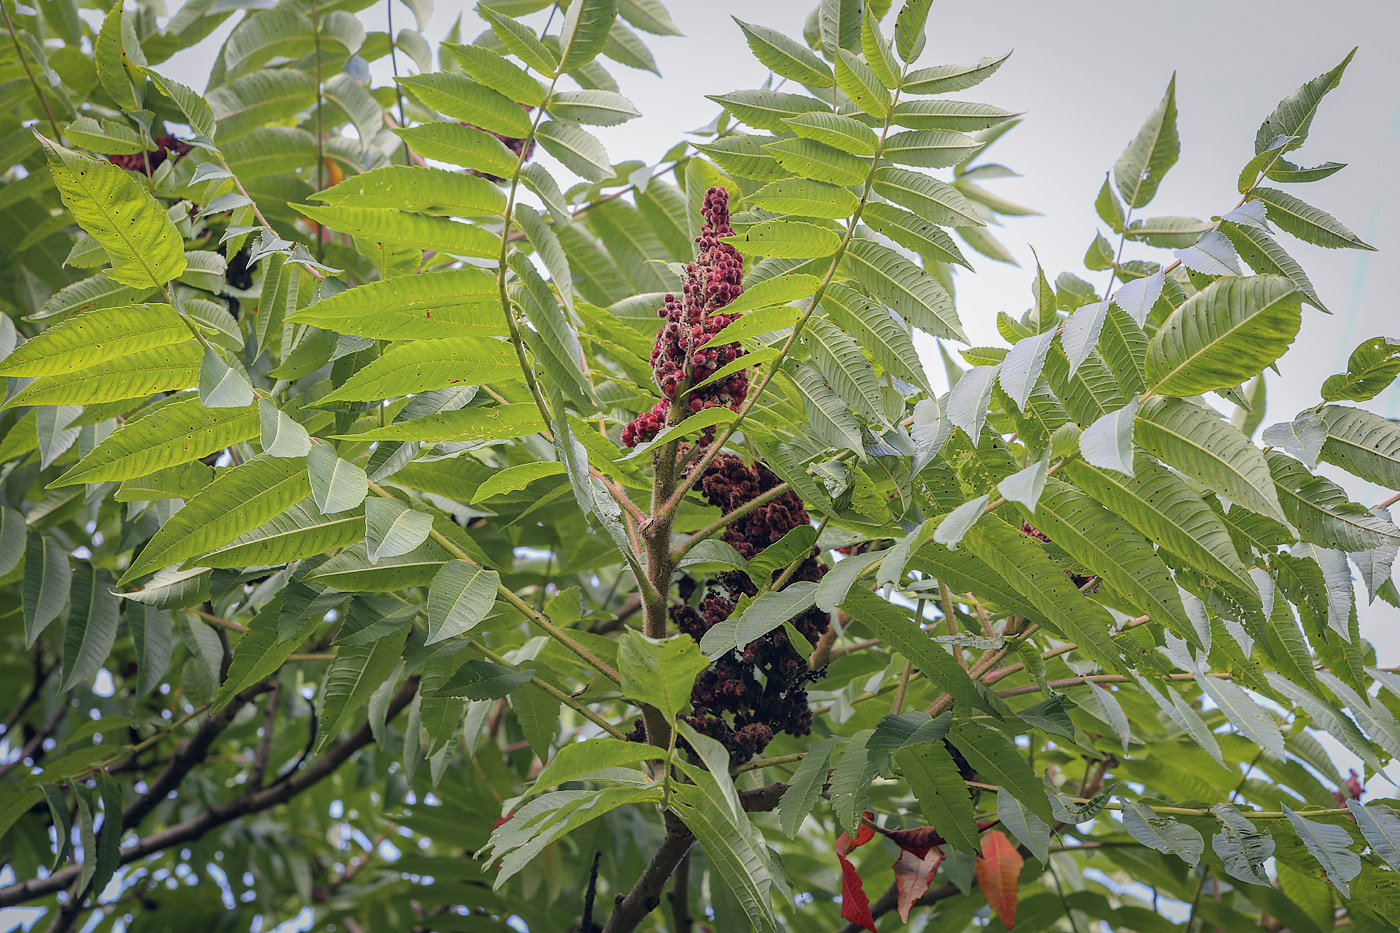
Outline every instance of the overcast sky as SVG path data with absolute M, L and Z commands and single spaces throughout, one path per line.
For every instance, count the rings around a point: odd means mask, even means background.
M 974 344 L 1002 344 L 994 325 L 998 310 L 1019 314 L 1028 307 L 1034 247 L 1051 279 L 1064 270 L 1085 274 L 1081 261 L 1099 225 L 1092 203 L 1106 172 L 1160 98 L 1175 71 L 1182 155 L 1144 215 L 1175 214 L 1208 218 L 1235 205 L 1237 172 L 1250 157 L 1256 128 L 1278 101 L 1361 46 L 1340 87 L 1325 100 L 1298 163 L 1345 162 L 1348 168 L 1327 180 L 1293 189 L 1379 248 L 1379 253 L 1321 249 L 1281 236 L 1286 248 L 1304 264 L 1332 317 L 1307 307 L 1298 343 L 1270 378 L 1266 426 L 1316 403 L 1323 378 L 1344 368 L 1349 350 L 1366 337 L 1400 334 L 1387 266 L 1400 248 L 1394 169 L 1400 162 L 1400 63 L 1391 46 L 1400 31 L 1400 5 L 1390 0 L 1337 0 L 1324 6 L 1308 0 L 1181 0 L 1160 4 L 1113 0 L 986 0 L 935 5 L 922 64 L 965 62 L 1016 50 L 993 78 L 955 96 L 1025 113 L 1024 123 L 997 143 L 988 156 L 1020 172 L 1023 177 L 987 183 L 995 192 L 1040 211 L 1043 216 L 1011 219 L 997 234 L 1021 262 L 1020 269 L 973 256 L 976 274 L 958 273 L 958 311 Z M 732 15 L 799 35 L 813 0 L 671 0 L 668 5 L 684 38 L 646 37 L 663 71 L 662 78 L 609 63 L 619 83 L 644 116 L 624 126 L 599 130 L 613 160 L 638 159 L 654 163 L 683 133 L 712 121 L 718 107 L 703 96 L 761 85 L 767 71 L 750 55 Z M 1400 663 L 1400 614 L 1378 603 L 1362 609 L 1363 628 L 1389 664 Z M 229 23 L 199 48 L 180 54 L 165 67 L 181 80 L 203 88 L 212 54 L 231 28 Z M 468 3 L 439 0 L 425 31 L 435 41 L 461 16 L 467 41 L 483 28 Z M 1400 416 L 1400 393 L 1394 388 L 1366 405 L 1387 416 Z M 359 14 L 370 30 L 384 30 L 386 7 L 381 2 Z M 1386 494 L 1353 480 L 1348 490 L 1368 505 Z M 934 343 L 920 343 L 932 378 L 942 379 Z M 1126 257 L 1171 259 L 1167 252 L 1129 246 Z M 395 28 L 414 24 L 408 8 L 395 4 Z M 388 81 L 387 62 L 375 66 L 376 80 Z M 1089 280 L 1103 289 L 1107 274 L 1092 273 Z

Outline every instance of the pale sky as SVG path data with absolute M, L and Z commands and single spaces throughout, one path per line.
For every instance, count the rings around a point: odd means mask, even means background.
M 1229 210 L 1238 199 L 1235 176 L 1251 155 L 1255 129 L 1281 97 L 1338 63 L 1353 46 L 1361 46 L 1340 87 L 1328 96 L 1296 161 L 1307 166 L 1333 160 L 1349 167 L 1323 182 L 1291 187 L 1293 193 L 1331 213 L 1380 252 L 1320 249 L 1280 235 L 1285 247 L 1303 263 L 1332 317 L 1308 307 L 1295 349 L 1270 376 L 1266 426 L 1316 404 L 1321 380 L 1343 368 L 1350 349 L 1367 337 L 1400 334 L 1394 299 L 1385 293 L 1389 257 L 1400 251 L 1400 191 L 1392 178 L 1400 156 L 1400 60 L 1389 47 L 1400 32 L 1400 5 L 1388 0 L 1336 0 L 1324 6 L 1308 0 L 1181 0 L 1163 5 L 1121 0 L 985 0 L 935 5 L 922 64 L 967 63 L 1015 49 L 1009 61 L 988 82 L 953 96 L 1025 113 L 1024 123 L 998 142 L 988 155 L 1024 176 L 986 183 L 994 192 L 1040 211 L 1043 216 L 1011 219 L 997 234 L 1023 264 L 1017 269 L 967 252 L 978 272 L 958 274 L 957 309 L 974 344 L 1003 344 L 994 327 L 997 311 L 1022 312 L 1028 307 L 1034 247 L 1052 281 L 1061 270 L 1086 275 L 1081 262 L 1099 224 L 1092 203 L 1106 173 L 1176 74 L 1182 154 L 1144 215 L 1181 214 L 1205 218 Z M 685 37 L 645 37 L 663 71 L 663 78 L 607 62 L 617 81 L 644 116 L 626 125 L 598 130 L 613 160 L 655 161 L 688 130 L 710 123 L 719 108 L 703 96 L 759 86 L 768 73 L 750 54 L 732 16 L 798 34 L 814 0 L 670 0 L 668 7 Z M 1362 594 L 1362 631 L 1379 646 L 1383 663 L 1400 664 L 1400 613 L 1380 603 L 1366 608 Z M 205 86 L 212 50 L 222 43 L 231 23 L 198 48 L 176 56 L 162 69 L 197 88 Z M 467 42 L 483 28 L 469 3 L 438 0 L 426 34 L 439 40 L 460 14 Z M 1400 391 L 1394 388 L 1365 406 L 1391 417 L 1400 416 Z M 381 2 L 359 14 L 369 30 L 385 29 L 385 5 Z M 922 340 L 927 367 L 937 385 L 943 371 L 932 340 Z M 1387 494 L 1352 480 L 1348 491 L 1369 505 Z M 1130 246 L 1124 256 L 1170 261 L 1169 252 Z M 408 7 L 395 3 L 395 28 L 414 25 Z M 374 66 L 376 81 L 388 81 L 387 59 Z M 1106 272 L 1087 275 L 1102 290 Z M 401 55 L 400 71 L 413 70 Z

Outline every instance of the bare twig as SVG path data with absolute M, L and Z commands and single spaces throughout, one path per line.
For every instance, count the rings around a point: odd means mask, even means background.
M 120 864 L 125 865 L 168 848 L 192 841 L 219 827 L 245 816 L 267 810 L 291 799 L 330 775 L 362 748 L 374 741 L 371 729 L 367 721 L 354 732 L 335 741 L 324 754 L 302 770 L 266 788 L 248 791 L 224 803 L 208 809 L 196 816 L 153 833 L 120 850 Z M 0 907 L 10 907 L 66 889 L 80 874 L 83 866 L 75 863 L 45 877 L 27 880 L 0 889 Z M 417 679 L 410 679 L 401 686 L 389 703 L 387 718 L 392 719 L 407 706 L 418 690 Z
M 676 870 L 671 890 L 668 895 L 671 907 L 675 933 L 691 933 L 694 926 L 690 911 L 689 883 L 690 877 L 691 853 L 686 853 Z
M 259 789 L 263 786 L 269 761 L 276 718 L 281 697 L 281 684 L 274 681 L 266 699 L 261 739 L 255 757 L 253 770 L 248 782 L 250 787 Z
M 584 899 L 581 929 L 580 933 L 596 933 L 600 928 L 594 923 L 593 916 L 599 867 L 602 854 L 601 850 L 595 850 L 585 891 Z
M 29 63 L 18 35 L 17 30 L 4 3 L 0 1 L 0 10 L 3 14 L 6 25 L 16 49 L 17 54 L 25 72 L 39 100 L 46 115 L 53 134 L 54 142 L 58 143 L 61 138 L 61 133 L 48 100 L 44 95 Z

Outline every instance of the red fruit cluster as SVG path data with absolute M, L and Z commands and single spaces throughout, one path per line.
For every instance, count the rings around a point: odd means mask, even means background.
M 707 343 L 740 315 L 720 312 L 742 293 L 742 257 L 735 248 L 719 239 L 735 234 L 729 222 L 728 190 L 722 186 L 708 189 L 702 208 L 704 220 L 699 238 L 697 258 L 686 267 L 681 298 L 669 293 L 658 315 L 667 322 L 658 334 L 651 356 L 654 380 L 664 397 L 651 409 L 623 428 L 622 443 L 630 447 L 651 440 L 665 425 L 672 402 L 679 401 L 685 415 L 720 406 L 737 411 L 748 392 L 748 375 L 742 370 L 719 381 L 687 393 L 689 387 L 698 385 L 745 353 L 738 343 L 715 345 Z
M 168 158 L 178 161 L 193 148 L 186 142 L 171 135 L 167 134 L 154 139 L 155 149 L 142 153 L 104 156 L 108 161 L 124 169 L 145 174 L 151 173 Z
M 1358 772 L 1354 769 L 1350 769 L 1349 776 L 1342 784 L 1341 788 L 1333 793 L 1339 807 L 1345 807 L 1347 800 L 1360 800 L 1367 791 L 1361 781 Z
M 805 685 L 821 674 L 810 670 L 806 660 L 790 643 L 786 630 L 781 627 L 747 645 L 743 651 L 720 657 L 698 678 L 691 695 L 693 715 L 687 720 L 694 728 L 726 745 L 736 765 L 762 752 L 779 731 L 798 736 L 809 734 L 812 720 Z M 749 560 L 793 529 L 811 523 L 800 499 L 790 490 L 728 525 L 722 538 Z M 698 483 L 707 500 L 727 513 L 779 484 L 780 480 L 761 463 L 748 464 L 738 457 L 724 453 L 714 460 Z M 678 629 L 699 641 L 708 630 L 731 616 L 741 595 L 754 596 L 758 590 L 743 572 L 723 573 L 696 606 L 686 604 L 671 610 Z M 813 645 L 830 625 L 827 614 L 813 607 L 792 618 L 792 625 Z M 819 552 L 815 547 L 788 581 L 819 581 L 829 568 L 815 559 Z

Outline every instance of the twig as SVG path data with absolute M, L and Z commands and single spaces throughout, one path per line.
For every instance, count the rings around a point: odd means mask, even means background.
M 593 918 L 599 867 L 602 851 L 595 848 L 584 897 L 581 933 L 597 933 L 599 927 L 594 923 Z
M 315 65 L 316 101 L 315 113 L 317 192 L 325 189 L 324 129 L 323 118 L 324 101 L 321 44 L 317 0 L 310 1 L 313 30 Z M 325 226 L 318 223 L 316 236 L 317 262 L 324 262 L 325 242 Z M 391 47 L 394 39 L 391 35 Z
M 57 709 L 43 728 L 36 730 L 35 734 L 20 750 L 17 756 L 10 761 L 0 765 L 0 776 L 3 776 L 27 758 L 33 758 L 37 762 L 43 753 L 43 743 L 52 735 L 68 711 L 69 706 L 65 701 Z
M 205 760 L 214 742 L 229 726 L 246 705 L 262 693 L 273 689 L 269 684 L 260 683 L 246 689 L 240 693 L 224 708 L 208 717 L 188 740 L 181 744 L 172 757 L 164 772 L 140 795 L 124 808 L 122 818 L 124 829 L 134 829 L 162 802 L 177 789 L 189 772 Z
M 804 758 L 806 753 L 802 752 L 751 761 L 731 769 L 732 774 L 737 775 L 742 773 L 767 767 L 797 762 Z
M 281 682 L 274 682 L 265 701 L 265 706 L 261 740 L 255 755 L 253 770 L 248 782 L 250 787 L 259 788 L 263 786 L 270 755 L 275 723 L 281 696 Z
M 241 634 L 247 632 L 247 627 L 237 622 L 231 621 L 205 611 L 193 608 L 184 607 L 183 612 L 196 616 L 213 625 L 227 629 Z
M 3 735 L 9 736 L 18 722 L 41 695 L 44 684 L 56 668 L 44 666 L 42 651 L 36 648 L 33 660 L 34 672 L 34 679 L 30 689 L 25 696 L 6 718 Z
M 711 537 L 732 523 L 790 490 L 790 485 L 784 482 L 762 493 L 732 510 L 702 529 L 696 532 L 675 548 L 672 554 L 672 561 L 677 562 L 699 543 Z
M 395 93 L 399 111 L 399 126 L 407 126 L 403 96 L 401 87 L 399 83 L 399 72 L 397 66 L 397 40 L 393 25 L 393 16 L 392 11 L 394 0 L 386 0 L 387 29 L 390 42 L 390 61 L 395 87 Z M 401 138 L 405 164 L 411 163 L 412 154 L 406 138 Z
M 46 115 L 54 136 L 54 142 L 58 143 L 61 138 L 61 133 L 50 105 L 43 93 L 31 68 L 6 5 L 0 1 L 0 12 L 3 12 L 5 22 L 17 52 L 18 57 Z
M 675 933 L 692 933 L 693 921 L 690 913 L 689 890 L 691 854 L 687 853 L 682 859 L 676 870 L 671 890 L 668 895 L 671 906 Z
M 563 704 L 573 709 L 617 739 L 625 739 L 626 734 L 594 712 L 578 700 L 535 674 L 529 682 Z M 469 645 L 494 663 L 519 669 L 517 665 L 513 665 L 503 657 L 483 645 L 478 641 L 470 641 Z
M 569 636 L 546 616 L 503 584 L 498 584 L 497 593 L 534 623 L 591 667 L 616 684 L 620 684 L 620 675 L 610 666 L 597 657 L 585 647 Z M 476 567 L 481 566 L 458 546 L 435 529 L 430 529 L 429 537 L 455 557 Z M 368 486 L 374 494 L 384 498 L 395 498 L 388 491 L 371 481 Z
M 214 829 L 245 816 L 265 811 L 289 800 L 332 774 L 359 750 L 373 741 L 372 730 L 366 721 L 353 733 L 338 740 L 321 756 L 304 769 L 266 788 L 248 791 L 224 803 L 208 809 L 194 817 L 151 834 L 120 850 L 120 864 L 125 865 L 151 854 L 198 839 Z M 0 907 L 10 907 L 63 890 L 81 874 L 82 865 L 69 865 L 47 876 L 17 883 L 0 889 Z M 417 692 L 418 682 L 416 678 L 405 682 L 390 700 L 386 719 L 392 719 L 407 706 Z
M 640 877 L 627 894 L 620 897 L 602 933 L 631 933 L 651 911 L 660 905 L 660 893 L 681 861 L 690 850 L 694 842 L 694 836 L 678 819 L 668 814 L 668 829 L 665 837 Z

